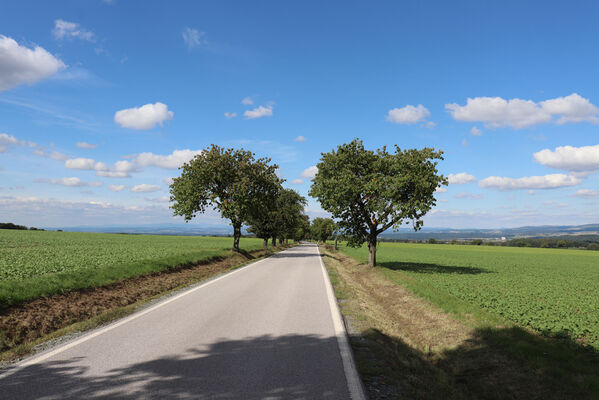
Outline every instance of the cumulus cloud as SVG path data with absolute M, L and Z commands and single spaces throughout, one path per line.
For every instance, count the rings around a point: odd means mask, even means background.
M 93 32 L 83 29 L 80 24 L 72 22 L 65 21 L 61 19 L 54 20 L 54 28 L 52 31 L 54 38 L 58 40 L 69 39 L 79 39 L 92 42 L 95 42 L 95 36 Z
M 65 161 L 65 167 L 70 169 L 89 170 L 95 170 L 97 176 L 112 178 L 123 178 L 130 177 L 130 172 L 134 172 L 138 170 L 138 168 L 135 162 L 124 160 L 119 161 L 114 163 L 114 165 L 110 167 L 106 164 L 102 162 L 96 162 L 95 160 L 88 158 L 77 158 L 73 159 L 69 159 Z
M 33 84 L 56 73 L 60 70 L 66 67 L 64 63 L 41 47 L 36 46 L 32 49 L 20 45 L 13 39 L 0 34 L 0 92 L 6 90 L 10 89 L 20 84 Z
M 554 189 L 578 185 L 582 182 L 579 178 L 570 175 L 560 174 L 548 174 L 550 175 L 525 177 L 519 178 L 515 178 L 492 176 L 484 179 L 479 182 L 479 186 L 483 188 L 488 188 L 503 191 L 526 189 Z
M 226 119 L 231 119 L 237 117 L 237 113 L 235 112 L 225 112 L 224 115 Z
M 175 150 L 170 154 L 165 156 L 163 155 L 158 155 L 148 152 L 141 153 L 136 158 L 136 162 L 141 166 L 152 166 L 169 169 L 175 169 L 180 167 L 185 163 L 190 161 L 197 155 L 202 153 L 202 150 L 192 150 L 186 149 L 184 150 Z
M 587 198 L 591 198 L 599 196 L 599 191 L 595 190 L 587 189 L 581 189 L 577 191 L 574 196 L 578 197 Z
M 83 182 L 80 178 L 76 177 L 65 177 L 67 178 L 47 179 L 38 179 L 34 182 L 39 183 L 47 183 L 51 184 L 72 187 L 82 187 L 86 186 L 93 187 L 97 187 L 102 186 L 102 182 Z
M 121 110 L 116 112 L 113 120 L 122 127 L 140 130 L 148 130 L 154 128 L 157 124 L 162 126 L 164 122 L 172 119 L 174 115 L 174 112 L 168 110 L 168 106 L 160 102 L 152 104 L 147 104 L 140 107 Z
M 435 193 L 445 193 L 449 190 L 447 188 L 440 186 L 441 187 L 437 187 L 437 190 L 436 188 Z
M 170 198 L 167 196 L 159 196 L 161 197 L 151 198 L 145 198 L 146 201 L 156 203 L 166 203 L 170 202 Z
M 254 103 L 251 97 L 246 97 L 241 100 L 241 104 L 246 105 L 253 105 Z
M 87 149 L 95 149 L 98 145 L 85 142 L 77 142 L 76 145 L 78 148 Z
M 269 105 L 265 107 L 264 106 L 260 106 L 251 110 L 247 110 L 243 113 L 247 120 L 248 119 L 254 119 L 264 117 L 269 117 L 273 115 L 273 105 Z
M 296 179 L 295 179 L 291 181 L 292 184 L 297 185 L 302 184 L 304 183 L 303 179 L 298 179 L 300 178 Z
M 482 131 L 478 128 L 475 126 L 471 128 L 470 133 L 470 134 L 474 136 L 478 136 L 482 135 Z
M 533 154 L 534 160 L 539 163 L 548 167 L 569 171 L 576 171 L 581 172 L 588 171 L 590 172 L 599 170 L 599 144 L 592 146 L 584 146 L 580 147 L 564 146 L 555 148 L 555 150 L 545 149 Z
M 476 179 L 474 176 L 464 172 L 456 174 L 449 174 L 447 178 L 448 178 L 448 183 L 453 185 L 458 184 L 464 184 L 471 183 L 476 181 Z
M 317 173 L 318 172 L 318 168 L 315 166 L 311 166 L 307 168 L 301 173 L 301 177 L 309 179 L 313 179 Z
M 156 185 L 142 184 L 138 185 L 136 185 L 131 188 L 132 193 L 133 192 L 142 193 L 155 192 L 161 190 L 161 187 Z
M 21 145 L 21 142 L 15 137 L 11 135 L 5 134 L 7 133 L 3 133 L 1 134 L 0 135 L 0 153 L 4 152 L 8 150 L 9 146 L 14 145 Z
M 430 111 L 425 107 L 421 104 L 417 105 L 419 106 L 407 105 L 402 108 L 394 108 L 388 111 L 387 118 L 386 116 L 387 121 L 400 124 L 412 124 L 424 121 L 428 117 L 430 116 Z
M 125 189 L 127 187 L 124 185 L 115 185 L 113 184 L 108 186 L 108 189 L 114 192 L 119 192 Z
M 307 139 L 303 136 L 300 135 L 293 139 L 294 141 L 299 142 L 305 142 Z
M 65 161 L 65 167 L 70 169 L 89 170 L 94 170 L 98 164 L 100 170 L 106 169 L 104 163 L 96 163 L 93 159 L 87 158 L 76 158 L 74 159 L 69 159 Z
M 203 32 L 201 32 L 196 29 L 191 28 L 187 27 L 182 33 L 183 39 L 189 50 L 202 45 L 207 42 L 202 37 L 206 34 Z
M 556 122 L 560 124 L 571 122 L 586 122 L 599 123 L 599 109 L 577 93 L 567 96 L 543 101 L 537 103 L 531 100 L 525 100 L 517 98 L 506 100 L 500 97 L 484 97 L 468 98 L 466 105 L 452 103 L 445 106 L 455 120 L 467 122 L 483 122 L 488 128 L 509 127 L 518 129 L 545 123 Z

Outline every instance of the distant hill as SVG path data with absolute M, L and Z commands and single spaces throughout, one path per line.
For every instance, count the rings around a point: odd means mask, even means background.
M 527 226 L 515 228 L 493 229 L 462 229 L 440 228 L 424 228 L 420 231 L 416 232 L 409 228 L 402 228 L 395 232 L 390 231 L 383 233 L 380 237 L 385 239 L 406 240 L 423 240 L 431 238 L 445 240 L 496 239 L 507 238 L 505 239 L 536 237 L 570 236 L 581 235 L 595 235 L 599 234 L 599 224 L 588 224 L 577 226 Z

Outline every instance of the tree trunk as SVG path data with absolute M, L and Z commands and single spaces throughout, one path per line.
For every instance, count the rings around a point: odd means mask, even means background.
M 235 223 L 233 224 L 234 230 L 234 239 L 233 250 L 239 252 L 239 244 L 241 233 L 241 223 Z
M 287 244 L 289 244 L 289 240 L 287 237 L 285 240 L 285 244 L 289 245 Z
M 279 238 L 279 245 L 282 245 L 283 243 L 284 238 L 283 240 L 283 238 Z
M 268 238 L 264 238 L 263 241 L 263 249 L 266 250 L 267 255 L 269 251 L 268 246 Z
M 337 235 L 335 236 L 334 249 L 337 250 L 338 250 L 338 237 Z
M 372 267 L 376 266 L 376 248 L 377 242 L 375 237 L 374 239 L 370 239 L 368 243 L 369 253 L 369 261 L 368 266 Z
M 276 241 L 276 237 L 274 235 L 272 238 L 272 246 L 275 247 L 276 247 L 277 243 Z

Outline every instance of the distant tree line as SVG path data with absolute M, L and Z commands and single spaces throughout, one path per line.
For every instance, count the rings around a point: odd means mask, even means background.
M 395 239 L 381 239 L 382 242 L 407 243 L 434 244 L 471 245 L 497 246 L 514 247 L 549 248 L 564 248 L 594 250 L 599 250 L 599 235 L 583 235 L 575 237 L 567 236 L 563 236 L 536 238 L 516 238 L 504 241 L 476 239 L 462 240 L 444 240 L 433 238 L 425 240 Z
M 7 223 L 0 223 L 0 229 L 4 229 L 23 230 L 37 230 L 44 231 L 44 229 L 40 229 L 35 227 L 29 227 L 29 228 L 25 226 L 15 224 L 10 222 L 5 222 Z

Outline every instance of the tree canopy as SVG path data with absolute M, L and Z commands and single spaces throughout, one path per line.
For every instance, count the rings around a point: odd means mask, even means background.
M 318 217 L 320 218 L 316 218 L 312 221 L 311 230 L 312 238 L 313 238 L 319 241 L 324 242 L 331 237 L 333 233 L 336 229 L 336 224 L 332 219 L 328 218 L 322 218 Z
M 276 175 L 277 164 L 270 164 L 270 158 L 255 158 L 252 152 L 241 149 L 224 148 L 213 145 L 182 166 L 181 176 L 174 178 L 170 188 L 172 207 L 175 215 L 182 215 L 188 223 L 197 213 L 204 213 L 207 207 L 213 207 L 218 210 L 223 218 L 230 220 L 234 230 L 234 250 L 239 250 L 239 241 L 242 225 L 250 216 L 259 213 L 256 209 L 264 206 L 257 199 L 264 200 L 278 193 L 281 181 Z
M 323 209 L 330 212 L 347 238 L 349 246 L 359 246 L 367 242 L 370 250 L 369 265 L 374 266 L 376 262 L 376 244 L 378 235 L 390 228 L 397 228 L 403 224 L 411 224 L 417 231 L 423 224 L 422 217 L 436 204 L 434 194 L 437 188 L 448 183 L 446 178 L 437 172 L 437 160 L 442 160 L 443 152 L 428 148 L 403 150 L 396 145 L 393 153 L 388 152 L 385 146 L 375 151 L 365 149 L 361 140 L 356 139 L 351 142 L 338 146 L 337 150 L 322 154 L 322 158 L 317 165 L 318 171 L 313 181 L 309 195 L 318 199 Z

